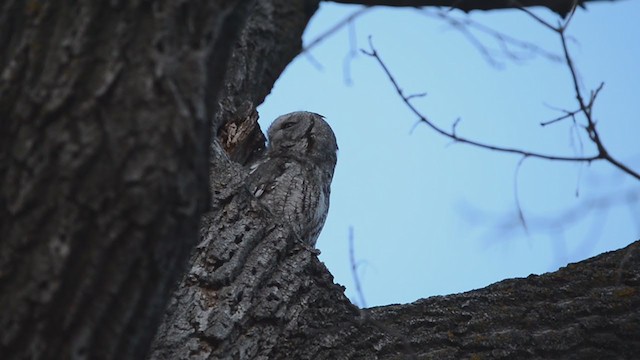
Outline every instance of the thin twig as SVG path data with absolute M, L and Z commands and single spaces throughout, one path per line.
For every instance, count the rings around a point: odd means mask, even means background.
M 565 228 L 581 221 L 594 211 L 620 206 L 630 206 L 640 203 L 640 191 L 636 188 L 628 188 L 623 190 L 620 190 L 586 199 L 554 215 L 538 216 L 531 214 L 528 215 L 528 220 L 529 230 L 533 233 L 537 233 Z M 519 215 L 509 216 L 505 217 L 498 215 L 501 218 L 493 228 L 505 233 L 510 233 L 518 230 L 521 226 Z M 486 211 L 467 207 L 462 214 L 470 220 L 474 222 L 485 224 L 492 221 L 491 219 L 496 217 L 496 215 L 487 215 Z M 487 238 L 496 238 L 495 234 L 491 233 Z
M 358 53 L 357 48 L 357 37 L 355 27 L 352 20 L 348 22 L 349 42 L 349 50 L 345 56 L 343 63 L 343 78 L 346 85 L 352 85 L 351 72 L 351 63 Z
M 589 103 L 586 103 L 580 89 L 579 82 L 576 69 L 568 49 L 565 33 L 566 28 L 560 27 L 556 28 L 531 14 L 537 20 L 543 22 L 559 34 L 566 63 L 570 72 L 576 96 L 580 110 L 569 116 L 574 116 L 578 113 L 583 113 L 587 121 L 585 128 L 589 137 L 596 147 L 598 154 L 590 156 L 564 156 L 550 155 L 511 148 L 493 145 L 462 137 L 457 135 L 453 125 L 451 133 L 437 126 L 417 109 L 411 102 L 411 98 L 406 96 L 373 45 L 371 35 L 369 39 L 370 51 L 360 50 L 365 54 L 375 58 L 389 79 L 398 94 L 407 106 L 420 120 L 438 133 L 455 141 L 494 151 L 517 154 L 529 157 L 558 161 L 583 162 L 589 163 L 596 160 L 605 160 L 640 181 L 640 173 L 634 171 L 613 157 L 608 153 L 601 140 L 592 116 L 592 110 L 595 99 L 603 87 L 603 83 L 591 94 Z
M 579 128 L 577 121 L 575 117 L 572 117 L 572 125 L 570 129 L 570 144 L 573 149 L 575 154 L 580 154 L 580 155 L 584 154 L 584 146 L 581 135 L 582 133 Z M 577 179 L 576 189 L 575 196 L 578 197 L 579 195 L 579 185 L 580 179 L 582 175 L 582 171 L 584 167 L 583 162 L 579 168 Z M 574 138 L 577 139 L 578 146 L 577 150 L 575 143 Z
M 542 25 L 555 32 L 558 32 L 558 29 L 552 25 L 547 22 L 543 19 L 535 14 L 533 12 L 526 8 L 521 6 L 517 8 L 530 16 Z
M 575 115 L 580 113 L 581 110 L 570 111 L 562 110 L 561 111 L 565 112 L 565 115 L 543 122 L 539 123 L 542 127 L 553 124 L 566 119 L 571 118 L 575 118 Z
M 528 227 L 524 215 L 520 201 L 519 193 L 518 188 L 518 178 L 520 169 L 524 161 L 528 157 L 524 156 L 518 162 L 514 174 L 514 196 L 518 215 L 518 219 L 524 230 L 527 236 L 530 236 Z
M 568 49 L 565 33 L 565 27 L 558 30 L 567 66 L 570 72 L 576 96 L 579 106 L 587 121 L 586 131 L 589 137 L 596 146 L 598 151 L 598 158 L 603 159 L 614 165 L 624 172 L 640 181 L 640 173 L 634 171 L 609 154 L 600 138 L 599 134 L 596 128 L 596 123 L 592 116 L 592 109 L 598 93 L 602 90 L 604 83 L 601 83 L 596 90 L 592 92 L 589 103 L 585 103 L 579 84 L 579 81 L 574 63 Z
M 340 21 L 310 42 L 305 46 L 301 52 L 301 54 L 307 52 L 312 48 L 318 45 L 343 27 L 349 24 L 355 19 L 368 11 L 372 9 L 372 7 L 364 7 L 357 10 L 342 20 Z
M 427 95 L 426 91 L 425 93 L 419 93 L 407 96 L 408 101 L 409 100 L 414 98 L 418 98 L 427 96 Z
M 590 162 L 602 158 L 598 155 L 583 157 L 574 157 L 549 155 L 527 151 L 519 149 L 505 147 L 492 145 L 469 139 L 459 136 L 453 132 L 449 132 L 437 126 L 417 109 L 403 93 L 395 78 L 381 58 L 373 45 L 371 37 L 368 38 L 371 51 L 361 50 L 363 53 L 376 59 L 389 79 L 398 94 L 411 111 L 424 123 L 438 133 L 457 142 L 464 143 L 486 149 L 503 152 L 517 154 L 529 157 L 560 161 L 579 161 Z
M 355 257 L 354 231 L 352 225 L 349 228 L 349 257 L 351 266 L 351 270 L 354 282 L 359 299 L 360 303 L 360 308 L 367 308 L 365 297 L 361 285 L 358 273 L 358 267 L 356 262 Z
M 470 42 L 474 46 L 478 49 L 488 63 L 494 66 L 502 66 L 494 57 L 493 52 L 482 43 L 470 30 L 476 30 L 493 38 L 500 48 L 500 52 L 508 59 L 515 61 L 521 61 L 526 60 L 525 55 L 529 58 L 536 55 L 542 56 L 552 61 L 559 62 L 562 58 L 557 54 L 555 54 L 540 47 L 531 42 L 524 41 L 513 37 L 473 20 L 467 16 L 461 19 L 452 15 L 447 11 L 439 10 L 434 12 L 426 9 L 422 9 L 421 14 L 431 17 L 435 17 L 447 22 L 454 28 L 461 32 Z M 529 54 L 519 54 L 513 51 L 512 48 L 518 48 L 524 51 L 528 51 Z

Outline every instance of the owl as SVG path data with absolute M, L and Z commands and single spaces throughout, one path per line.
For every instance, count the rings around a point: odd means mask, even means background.
M 337 159 L 337 143 L 333 131 L 321 115 L 315 113 L 301 111 L 279 116 L 267 130 L 268 143 L 267 148 L 262 158 L 250 166 L 248 180 L 249 189 L 265 206 L 272 213 L 291 225 L 296 235 L 307 244 L 314 247 L 325 221 L 329 207 L 330 187 Z

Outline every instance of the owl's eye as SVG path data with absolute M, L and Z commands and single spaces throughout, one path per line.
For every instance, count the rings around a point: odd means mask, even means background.
M 281 128 L 284 129 L 286 129 L 291 127 L 296 124 L 294 123 L 296 122 L 286 122 L 288 123 L 284 123 Z

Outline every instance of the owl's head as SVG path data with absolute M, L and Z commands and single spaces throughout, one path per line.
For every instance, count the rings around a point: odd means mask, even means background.
M 330 164 L 335 167 L 337 155 L 337 144 L 335 136 L 331 128 L 321 115 L 310 112 L 300 111 L 283 115 L 277 118 L 269 128 L 267 133 L 269 141 L 268 150 L 271 154 L 285 154 L 296 157 L 307 158 L 315 162 L 319 165 Z

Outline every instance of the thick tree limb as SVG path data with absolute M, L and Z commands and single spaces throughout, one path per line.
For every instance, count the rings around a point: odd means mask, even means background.
M 227 175 L 214 184 L 218 190 L 214 196 L 213 211 L 206 216 L 202 228 L 202 239 L 192 268 L 175 295 L 155 344 L 153 359 L 193 358 L 198 359 L 252 358 L 279 359 L 377 359 L 422 358 L 426 359 L 495 358 L 584 359 L 598 358 L 632 358 L 640 349 L 640 245 L 639 241 L 623 249 L 568 266 L 554 273 L 504 281 L 486 288 L 462 294 L 429 298 L 411 304 L 380 307 L 360 311 L 351 304 L 322 263 L 292 236 L 286 225 L 273 218 L 247 191 L 242 180 L 244 170 L 226 159 L 220 148 L 214 152 L 215 173 Z
M 531 7 L 538 6 L 545 7 L 564 17 L 572 10 L 575 5 L 583 7 L 586 3 L 590 3 L 598 1 L 617 1 L 615 0 L 516 0 L 396 0 L 326 0 L 338 3 L 349 4 L 357 4 L 369 6 L 415 7 L 424 7 L 431 6 L 453 8 L 462 10 L 466 12 L 474 10 L 484 10 L 511 9 L 521 7 Z
M 581 262 L 569 265 L 553 273 L 519 279 L 506 280 L 482 289 L 461 294 L 429 298 L 410 304 L 374 308 L 368 311 L 372 319 L 400 334 L 414 349 L 420 358 L 448 359 L 473 358 L 483 359 L 508 358 L 570 359 L 630 359 L 636 357 L 640 348 L 640 240 L 618 251 L 603 254 Z M 379 354 L 393 353 L 398 344 L 383 344 Z
M 235 118 L 237 111 L 246 112 L 247 105 L 259 106 L 271 91 L 275 82 L 285 68 L 301 50 L 302 44 L 302 34 L 309 20 L 317 9 L 319 0 L 309 0 L 292 2 L 281 0 L 257 0 L 251 10 L 251 16 L 243 30 L 241 36 L 234 46 L 230 66 L 224 78 L 224 87 L 220 97 L 220 108 L 214 119 L 214 130 L 217 134 L 224 125 Z

